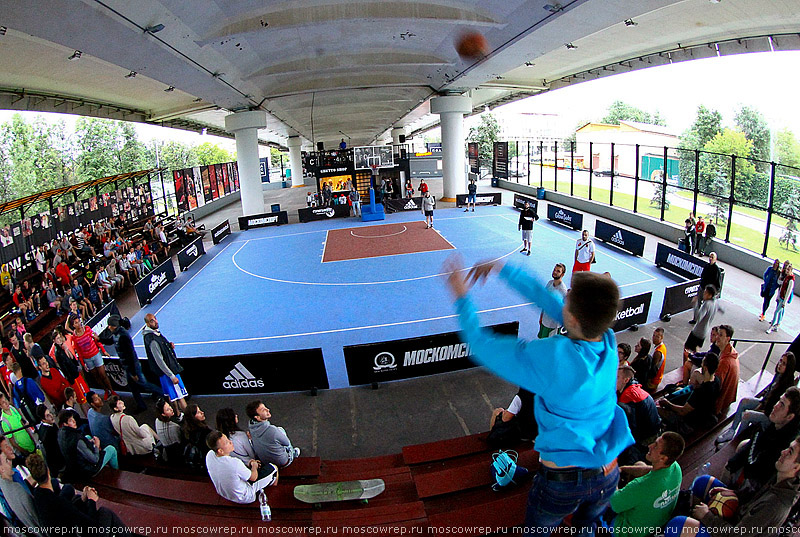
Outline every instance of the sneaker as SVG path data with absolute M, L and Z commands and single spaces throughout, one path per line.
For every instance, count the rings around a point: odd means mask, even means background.
M 465 209 L 464 212 L 469 212 L 469 209 Z
M 773 330 L 773 326 L 771 324 L 765 331 L 766 334 L 770 334 Z
M 720 444 L 729 442 L 735 437 L 735 432 L 733 428 L 729 428 L 721 434 L 716 438 L 715 443 Z
M 475 212 L 475 209 L 474 208 L 470 211 Z
M 696 324 L 696 320 L 693 319 L 687 322 L 691 325 L 692 325 Z
M 528 250 L 526 255 L 528 256 L 532 255 L 531 254 L 530 250 Z
M 765 317 L 764 314 L 761 314 L 759 317 L 759 322 L 761 322 L 765 321 Z
M 524 253 L 523 254 L 528 250 L 524 248 L 522 248 L 524 249 L 520 250 L 520 253 Z
M 431 222 L 430 228 L 434 228 L 433 222 L 432 224 Z
M 296 447 L 293 448 L 294 458 L 298 458 L 300 455 L 300 448 Z

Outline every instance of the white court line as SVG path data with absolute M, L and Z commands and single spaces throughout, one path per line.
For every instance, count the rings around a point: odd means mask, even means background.
M 458 317 L 458 313 L 449 315 L 406 321 L 379 324 L 367 326 L 343 328 L 301 333 L 267 336 L 198 342 L 176 343 L 175 346 L 185 346 L 215 344 L 244 342 L 259 341 L 299 337 L 314 336 L 326 334 L 345 332 L 414 324 L 448 319 Z M 479 310 L 477 314 L 488 313 L 533 305 L 532 301 L 515 305 Z M 135 345 L 141 349 L 144 345 Z
M 202 267 L 188 280 L 178 289 L 175 292 L 160 308 L 156 311 L 154 315 L 156 315 L 161 312 L 166 305 L 187 285 L 196 277 L 207 267 L 223 252 L 230 246 L 236 242 L 231 241 Z M 133 336 L 134 337 L 138 336 L 142 332 L 143 328 L 142 326 Z M 246 244 L 246 242 L 242 245 Z
M 351 229 L 350 232 L 351 236 L 358 238 L 369 238 L 367 239 L 376 238 L 385 238 L 398 235 L 403 233 L 407 231 L 407 227 L 403 224 L 403 230 L 398 232 L 385 235 L 370 236 L 356 235 Z M 386 225 L 391 225 L 390 223 Z

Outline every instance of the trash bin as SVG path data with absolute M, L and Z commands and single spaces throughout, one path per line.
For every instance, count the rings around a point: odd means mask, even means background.
M 271 207 L 271 212 L 273 213 L 280 212 L 280 204 L 272 204 Z
M 282 188 L 287 188 L 288 186 L 287 181 L 282 181 Z
M 545 188 L 541 187 L 537 187 L 537 194 L 536 196 L 538 200 L 544 200 L 545 198 Z
M 498 187 L 499 185 L 498 179 L 496 177 L 492 177 L 491 180 L 491 186 L 494 188 Z

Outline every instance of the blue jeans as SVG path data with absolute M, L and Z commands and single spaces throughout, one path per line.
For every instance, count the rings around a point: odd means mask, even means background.
M 148 382 L 142 371 L 141 364 L 137 358 L 134 362 L 134 370 L 133 372 L 126 370 L 126 375 L 130 388 L 132 394 L 137 405 L 140 409 L 145 408 L 146 404 L 141 395 L 142 390 L 158 396 L 163 395 L 162 392 L 161 387 Z M 133 380 L 132 375 L 138 377 L 137 381 Z
M 581 534 L 593 536 L 601 514 L 608 508 L 612 494 L 616 491 L 620 471 L 616 466 L 607 474 L 601 471 L 596 475 L 586 478 L 580 475 L 574 470 L 555 470 L 540 466 L 533 483 L 529 495 L 525 523 L 525 529 L 540 528 L 534 532 L 538 536 L 547 536 L 560 525 L 566 516 L 573 514 L 572 526 L 581 530 Z M 558 481 L 547 477 L 556 475 L 571 476 L 568 481 Z

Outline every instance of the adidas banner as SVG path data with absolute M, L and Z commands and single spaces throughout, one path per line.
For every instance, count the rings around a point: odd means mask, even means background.
M 422 197 L 412 197 L 414 198 L 392 199 L 384 199 L 385 213 L 392 213 L 404 211 L 420 211 L 421 209 Z
M 583 226 L 583 214 L 549 203 L 547 213 L 548 219 L 554 222 L 561 224 L 574 230 L 581 230 Z
M 469 359 L 470 353 L 469 345 L 460 341 L 458 331 L 435 335 L 376 343 L 343 347 L 350 386 L 418 377 L 470 368 L 476 365 Z M 517 335 L 519 330 L 519 323 L 515 321 L 489 327 L 499 333 Z
M 151 302 L 154 297 L 171 282 L 175 280 L 176 275 L 171 258 L 169 258 L 135 284 L 135 290 L 140 306 L 143 307 Z
M 212 238 L 213 242 L 215 245 L 219 243 L 227 236 L 231 234 L 231 229 L 229 221 L 230 220 L 226 220 L 211 230 Z
M 524 209 L 525 202 L 529 203 L 531 208 L 538 213 L 538 201 L 535 197 L 526 196 L 518 193 L 514 193 L 513 205 L 516 209 L 520 210 Z
M 288 214 L 285 210 L 280 212 L 268 213 L 254 215 L 244 216 L 238 218 L 240 230 L 244 231 L 249 229 L 284 224 L 288 224 Z
M 350 205 L 334 205 L 330 207 L 309 208 L 311 207 L 302 208 L 298 210 L 298 216 L 301 223 L 319 220 L 325 220 L 335 218 L 348 217 L 350 214 Z
M 195 261 L 201 256 L 205 254 L 202 238 L 200 236 L 177 254 L 177 257 L 180 271 L 184 271 Z
M 596 220 L 594 236 L 598 239 L 604 242 L 615 246 L 627 251 L 636 256 L 643 256 L 645 243 L 645 237 L 641 235 L 600 220 Z
M 483 194 L 477 193 L 476 198 L 475 205 L 500 205 L 502 202 L 502 197 L 501 193 L 487 193 Z M 456 207 L 462 207 L 467 205 L 467 194 L 456 194 Z
M 624 330 L 634 325 L 645 325 L 647 321 L 652 295 L 652 291 L 638 295 L 622 298 L 620 301 L 615 323 L 612 327 L 615 333 Z
M 661 312 L 659 316 L 662 318 L 666 315 L 673 315 L 693 308 L 693 299 L 698 295 L 699 287 L 699 278 L 670 286 L 665 289 L 663 302 Z

